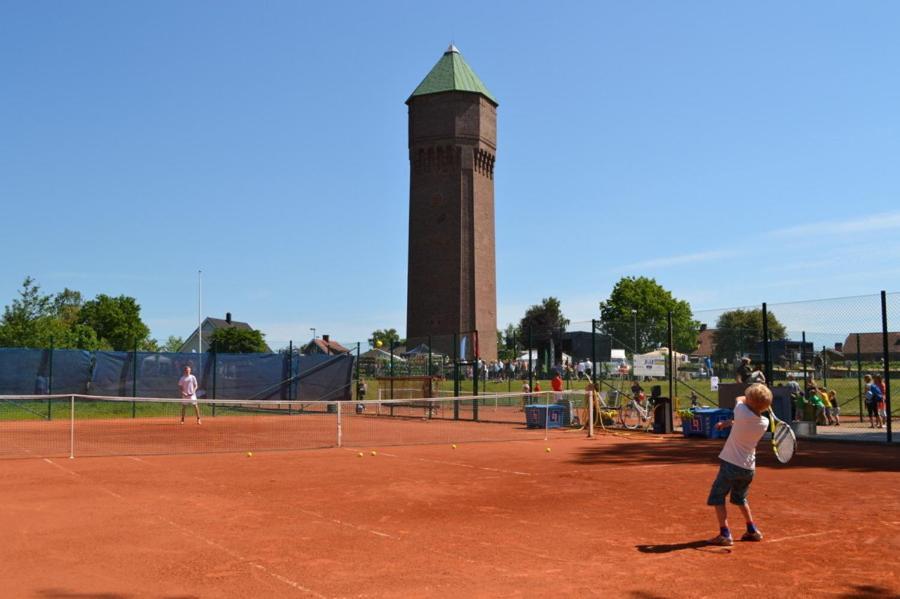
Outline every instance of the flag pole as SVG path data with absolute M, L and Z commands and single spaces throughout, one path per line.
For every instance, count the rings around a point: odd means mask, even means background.
M 198 381 L 202 379 L 202 270 L 198 270 L 198 350 L 197 373 Z

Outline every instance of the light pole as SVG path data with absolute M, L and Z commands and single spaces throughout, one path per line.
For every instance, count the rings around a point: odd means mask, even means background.
M 313 341 L 315 341 L 316 337 L 316 329 L 315 327 L 311 327 L 309 330 L 312 332 L 313 336 Z

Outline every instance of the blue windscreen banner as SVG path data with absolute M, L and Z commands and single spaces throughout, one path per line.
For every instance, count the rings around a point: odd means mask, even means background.
M 91 376 L 92 353 L 81 350 L 52 350 L 13 348 L 0 348 L 0 394 L 11 395 L 77 393 L 85 393 Z

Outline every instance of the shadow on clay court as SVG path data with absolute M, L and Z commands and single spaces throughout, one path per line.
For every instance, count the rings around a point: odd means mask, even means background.
M 852 585 L 849 590 L 838 595 L 839 599 L 900 599 L 900 595 L 895 591 L 888 588 L 874 585 Z
M 695 550 L 712 553 L 731 553 L 731 549 L 712 545 L 706 540 L 691 541 L 679 543 L 655 545 L 636 545 L 637 550 L 642 553 L 655 554 L 663 554 L 686 550 Z
M 643 465 L 655 462 L 670 464 L 715 464 L 724 441 L 667 436 L 663 437 L 636 433 L 621 437 L 623 442 L 586 447 L 578 453 L 573 461 L 578 464 Z M 801 441 L 796 454 L 788 467 L 793 468 L 819 468 L 863 472 L 900 472 L 900 446 L 809 441 Z M 763 438 L 758 447 L 758 464 L 769 467 L 784 467 L 774 458 L 769 441 Z

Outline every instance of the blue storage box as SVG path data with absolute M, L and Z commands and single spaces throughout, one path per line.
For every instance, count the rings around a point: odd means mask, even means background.
M 689 420 L 682 417 L 682 431 L 684 436 L 695 436 L 713 439 L 722 438 L 727 438 L 730 431 L 730 427 L 719 431 L 715 427 L 718 422 L 729 420 L 733 418 L 733 411 L 729 409 L 711 408 L 702 408 L 692 410 L 694 417 Z
M 525 407 L 526 421 L 527 428 L 562 428 L 566 419 L 566 407 L 556 404 L 549 405 L 528 405 Z

